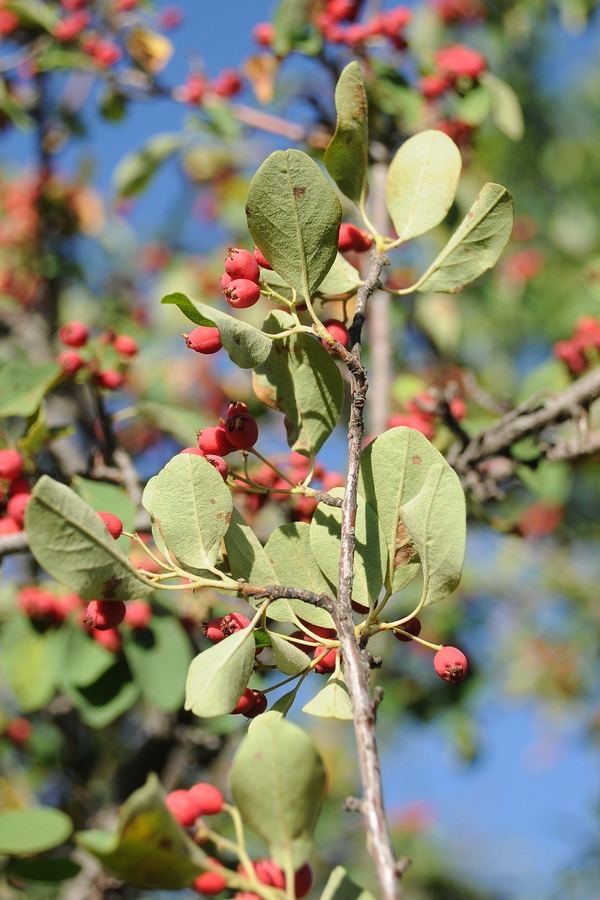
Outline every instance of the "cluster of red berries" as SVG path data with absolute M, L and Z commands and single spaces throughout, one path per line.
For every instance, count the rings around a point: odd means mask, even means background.
M 194 71 L 189 74 L 184 85 L 175 88 L 172 93 L 174 99 L 180 102 L 189 104 L 193 106 L 199 106 L 207 96 L 216 96 L 226 99 L 239 94 L 243 87 L 243 82 L 236 69 L 224 68 L 214 80 L 207 80 L 202 73 Z
M 176 821 L 184 828 L 191 828 L 201 816 L 218 814 L 223 808 L 224 798 L 220 791 L 209 783 L 198 783 L 188 790 L 176 790 L 169 793 L 165 799 L 165 804 Z
M 19 452 L 11 448 L 0 450 L 0 505 L 5 506 L 5 514 L 0 517 L 0 536 L 19 532 L 24 528 L 24 522 L 25 509 L 30 497 L 30 486 L 23 474 L 23 458 Z
M 328 640 L 335 640 L 337 637 L 337 632 L 333 629 L 328 628 L 316 625 L 300 620 L 305 627 L 311 632 L 314 637 L 300 630 L 292 633 L 289 637 L 295 641 L 308 641 L 317 645 L 313 653 L 313 660 L 319 660 L 313 668 L 316 673 L 324 675 L 334 673 L 336 666 L 338 651 L 336 648 L 328 648 L 324 645 L 319 643 L 318 637 Z M 299 646 L 307 653 L 307 648 L 301 644 Z
M 245 403 L 236 402 L 229 405 L 226 419 L 221 421 L 218 426 L 205 428 L 200 431 L 198 437 L 198 448 L 185 448 L 181 453 L 203 456 L 208 462 L 212 464 L 226 481 L 229 474 L 229 469 L 223 457 L 236 450 L 248 451 L 256 444 L 259 434 L 258 425 L 254 417 L 249 414 L 248 409 Z
M 338 240 L 338 250 L 342 253 L 350 253 L 348 252 L 362 253 L 367 251 L 373 246 L 373 239 L 371 235 L 368 231 L 360 229 L 352 223 L 341 223 Z
M 485 7 L 480 0 L 433 0 L 433 5 L 446 25 L 452 25 L 461 23 L 468 24 L 473 24 L 484 20 L 486 12 Z
M 96 357 L 86 361 L 77 350 L 87 345 L 90 337 L 89 330 L 85 324 L 75 321 L 70 321 L 62 326 L 59 331 L 59 338 L 64 345 L 73 349 L 63 351 L 58 354 L 57 361 L 65 375 L 72 377 L 83 368 L 87 368 L 100 386 L 110 390 L 116 390 L 124 384 L 126 376 L 122 368 L 138 353 L 138 345 L 134 338 L 125 334 L 117 335 L 110 330 L 100 336 L 100 344 L 106 347 L 112 345 L 118 356 L 120 363 L 119 368 L 100 369 Z
M 61 5 L 65 13 L 55 26 L 52 33 L 57 42 L 67 44 L 72 44 L 76 42 L 80 51 L 94 60 L 99 69 L 109 68 L 119 62 L 123 54 L 121 49 L 116 43 L 101 36 L 99 32 L 87 27 L 92 24 L 92 15 L 86 7 L 90 5 L 89 0 L 61 0 Z M 117 0 L 110 11 L 114 14 L 122 11 Z
M 437 401 L 426 391 L 417 395 L 405 403 L 406 413 L 394 413 L 388 417 L 388 428 L 403 426 L 409 427 L 421 432 L 428 440 L 432 440 L 435 434 L 435 422 L 440 413 Z M 449 401 L 449 413 L 456 422 L 460 422 L 467 414 L 467 407 L 465 401 L 458 396 Z
M 221 617 L 202 623 L 202 629 L 205 636 L 214 643 L 218 643 L 236 632 L 246 628 L 250 625 L 250 620 L 242 614 L 233 612 Z M 242 694 L 236 706 L 232 711 L 232 714 L 241 714 L 248 718 L 254 718 L 266 710 L 268 701 L 263 693 L 247 687 Z M 256 655 L 260 653 L 263 648 L 257 648 Z
M 284 891 L 286 886 L 285 872 L 271 859 L 260 859 L 252 862 L 252 866 L 259 882 Z M 198 877 L 192 884 L 192 888 L 203 895 L 211 896 L 221 893 L 227 886 L 226 878 L 217 871 L 209 870 Z M 295 896 L 300 900 L 309 893 L 313 882 L 313 874 L 309 865 L 305 864 L 295 873 L 294 886 Z M 234 895 L 235 900 L 260 900 L 257 894 L 250 892 L 239 892 Z M 209 856 L 209 862 L 214 866 L 224 870 L 223 865 L 216 859 Z M 248 874 L 241 864 L 238 867 L 238 872 L 248 878 Z
M 355 48 L 372 39 L 387 39 L 397 50 L 405 49 L 407 45 L 403 31 L 411 20 L 411 12 L 406 6 L 398 6 L 371 17 L 368 21 L 361 23 L 356 22 L 360 7 L 358 0 L 328 0 L 324 11 L 316 16 L 316 25 L 321 31 L 325 39 L 331 42 Z
M 571 375 L 575 376 L 582 373 L 598 360 L 598 354 L 600 350 L 600 321 L 593 317 L 587 316 L 579 319 L 576 325 L 576 331 L 570 340 L 558 341 L 553 348 L 554 354 L 566 364 Z
M 237 309 L 243 309 L 248 308 L 256 304 L 260 298 L 260 266 L 272 268 L 256 246 L 253 254 L 244 249 L 231 247 L 225 261 L 225 271 L 220 280 L 222 291 L 229 305 Z
M 456 44 L 436 51 L 435 60 L 436 71 L 424 76 L 419 85 L 421 92 L 426 99 L 434 99 L 443 94 L 463 80 L 476 81 L 487 68 L 487 63 L 484 56 L 478 51 L 460 44 Z

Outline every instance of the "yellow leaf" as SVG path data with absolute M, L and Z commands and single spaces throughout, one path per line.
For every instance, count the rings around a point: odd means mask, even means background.
M 174 47 L 170 40 L 160 34 L 144 28 L 134 28 L 126 40 L 127 47 L 131 56 L 138 64 L 145 71 L 153 75 L 160 73 L 166 66 L 173 55 Z

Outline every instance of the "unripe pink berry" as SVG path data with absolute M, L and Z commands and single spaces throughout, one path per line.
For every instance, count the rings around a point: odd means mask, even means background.
M 247 627 L 250 623 L 250 619 L 242 614 L 234 612 L 221 617 L 216 618 L 208 622 L 202 623 L 202 629 L 205 636 L 215 643 L 219 642 L 230 635 Z
M 33 731 L 33 727 L 27 719 L 19 717 L 14 717 L 7 724 L 5 733 L 7 738 L 16 746 L 23 746 L 29 739 Z
M 244 717 L 252 719 L 263 713 L 267 709 L 268 701 L 266 695 L 258 691 L 253 691 L 254 695 L 254 703 L 249 711 L 243 713 Z
M 83 323 L 74 321 L 62 326 L 59 331 L 59 338 L 66 346 L 75 347 L 82 347 L 87 343 L 89 336 L 89 330 Z
M 229 475 L 229 469 L 227 463 L 220 456 L 212 454 L 206 454 L 205 459 L 216 469 L 223 479 L 226 482 Z
M 150 623 L 153 614 L 151 605 L 143 600 L 134 600 L 129 602 L 128 601 L 125 615 L 124 622 L 133 629 L 139 629 L 146 628 Z
M 329 334 L 341 344 L 344 348 L 348 348 L 350 341 L 350 336 L 348 330 L 344 324 L 338 320 L 330 319 L 323 322 L 323 324 Z M 324 340 L 320 341 L 326 349 L 329 349 L 329 344 Z
M 115 390 L 121 387 L 125 381 L 125 377 L 123 373 L 113 369 L 109 369 L 98 373 L 96 378 L 101 386 L 110 390 Z
M 258 283 L 260 275 L 259 265 L 252 253 L 244 249 L 236 248 L 229 248 L 229 252 L 225 262 L 225 271 L 234 280 L 247 280 Z
M 337 651 L 334 647 L 317 663 L 313 670 L 319 674 L 330 674 L 334 672 L 336 667 Z M 314 659 L 318 658 L 326 648 L 321 645 L 318 645 L 313 654 Z
M 13 518 L 9 516 L 4 517 L 0 518 L 0 536 L 5 535 L 16 533 L 22 530 L 17 523 Z
M 195 822 L 198 817 L 196 804 L 186 790 L 176 790 L 167 794 L 165 800 L 165 804 L 170 813 L 183 828 L 191 827 Z
M 210 783 L 197 783 L 189 789 L 188 794 L 196 804 L 199 816 L 208 815 L 215 815 L 222 811 L 224 802 L 224 798 L 220 791 Z
M 212 871 L 206 871 L 195 879 L 191 887 L 197 892 L 208 896 L 212 896 L 220 893 L 226 888 L 227 884 L 226 879 L 220 873 Z M 209 861 L 215 865 L 221 865 L 216 859 L 209 857 Z
M 256 245 L 254 248 L 253 254 L 259 266 L 263 268 L 268 270 L 272 270 L 272 267 L 267 260 L 259 248 Z
M 0 479 L 13 482 L 20 476 L 23 468 L 23 460 L 21 456 L 16 450 L 10 449 L 4 449 L 0 451 Z
M 444 680 L 450 682 L 458 682 L 464 679 L 468 670 L 468 662 L 466 656 L 459 649 L 449 646 L 441 648 L 436 654 L 434 658 L 434 667 L 437 674 Z
M 25 508 L 31 497 L 31 493 L 20 493 L 12 496 L 9 500 L 7 506 L 8 515 L 16 522 L 18 526 L 22 529 L 24 524 L 24 520 Z
M 274 27 L 272 23 L 268 22 L 262 22 L 255 25 L 252 31 L 252 36 L 254 40 L 259 46 L 270 47 L 274 37 Z
M 118 335 L 114 341 L 114 347 L 117 352 L 125 356 L 130 357 L 136 355 L 138 352 L 138 345 L 134 338 L 128 335 Z
M 206 454 L 223 457 L 230 453 L 235 449 L 228 439 L 227 434 L 223 425 L 215 427 L 209 427 L 202 429 L 199 435 L 198 442 L 199 448 Z
M 199 326 L 187 335 L 183 335 L 186 341 L 186 346 L 196 352 L 208 355 L 218 352 L 222 347 L 219 331 L 217 327 L 207 326 Z
M 341 253 L 344 253 L 352 251 L 360 253 L 369 250 L 373 242 L 372 238 L 368 232 L 358 229 L 353 223 L 341 223 L 338 241 L 338 248 Z
M 229 443 L 234 447 L 240 450 L 248 450 L 252 448 L 257 441 L 259 434 L 258 425 L 255 419 L 247 413 L 231 415 L 226 421 L 224 426 Z
M 419 636 L 421 629 L 421 623 L 419 619 L 414 617 L 398 627 L 407 634 L 402 634 L 401 632 L 394 630 L 393 633 L 397 640 L 404 642 L 409 642 L 413 639 L 408 635 Z
M 71 376 L 77 373 L 83 366 L 84 362 L 79 353 L 74 350 L 67 350 L 58 354 L 57 359 L 58 364 L 66 375 Z
M 249 308 L 256 304 L 260 298 L 260 286 L 252 280 L 240 279 L 232 280 L 223 292 L 228 304 L 234 308 L 239 309 L 244 309 Z
M 205 457 L 206 455 L 202 449 L 198 448 L 186 448 L 180 451 L 180 455 L 183 454 L 197 455 L 200 456 Z
M 123 601 L 101 600 L 90 602 L 87 607 L 84 623 L 100 631 L 105 631 L 115 628 L 123 622 L 126 614 L 126 605 Z
M 104 522 L 109 533 L 115 540 L 119 538 L 123 531 L 123 525 L 120 519 L 112 513 L 102 511 L 97 513 L 98 517 Z
M 116 628 L 111 628 L 106 630 L 93 629 L 91 633 L 94 640 L 96 642 L 112 653 L 118 653 L 122 645 L 122 640 L 120 635 Z
M 236 706 L 232 711 L 232 714 L 242 714 L 247 716 L 255 704 L 256 700 L 255 692 L 251 688 L 246 688 Z

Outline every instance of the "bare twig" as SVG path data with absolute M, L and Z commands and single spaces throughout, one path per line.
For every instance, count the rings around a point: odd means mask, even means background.
M 298 599 L 317 607 L 324 609 L 330 613 L 333 613 L 335 605 L 331 597 L 325 594 L 317 594 L 313 592 L 296 588 L 277 585 L 258 586 L 246 584 L 242 582 L 240 584 L 240 593 L 246 598 L 251 597 L 255 599 L 268 599 L 272 600 L 281 599 Z
M 25 531 L 22 531 L 11 534 L 0 536 L 0 559 L 10 555 L 27 552 L 29 551 L 29 545 L 27 535 Z
M 371 388 L 369 407 L 369 434 L 374 437 L 386 430 L 387 426 L 392 379 L 392 334 L 390 326 L 390 294 L 377 289 L 369 300 L 370 314 L 368 324 L 370 346 L 372 350 L 370 357 L 369 373 Z M 389 234 L 389 218 L 385 197 L 385 186 L 388 168 L 386 149 L 381 146 L 383 158 L 372 167 L 371 200 L 370 218 L 381 235 Z

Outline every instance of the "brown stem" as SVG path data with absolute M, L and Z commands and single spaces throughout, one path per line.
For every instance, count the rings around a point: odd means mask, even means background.
M 363 792 L 360 810 L 365 821 L 368 849 L 374 862 L 382 900 L 399 900 L 400 893 L 395 860 L 385 816 L 375 727 L 376 705 L 370 694 L 368 660 L 361 650 L 356 639 L 351 606 L 355 544 L 355 528 L 360 454 L 364 430 L 363 411 L 368 387 L 367 374 L 361 363 L 361 336 L 368 300 L 380 285 L 380 275 L 388 260 L 383 254 L 374 251 L 367 277 L 358 293 L 354 319 L 350 329 L 351 351 L 352 398 L 348 436 L 348 462 L 347 481 L 342 510 L 342 519 L 338 598 L 332 612 L 340 641 L 346 681 L 354 713 L 354 724 Z
M 370 394 L 368 423 L 370 436 L 375 437 L 387 429 L 392 378 L 392 332 L 390 326 L 390 311 L 391 295 L 377 289 L 369 300 L 370 314 L 368 324 L 369 345 L 372 349 L 369 359 Z M 378 232 L 383 235 L 388 234 L 390 225 L 385 196 L 385 187 L 388 168 L 387 162 L 382 159 L 372 167 L 372 173 L 370 199 L 370 218 Z

